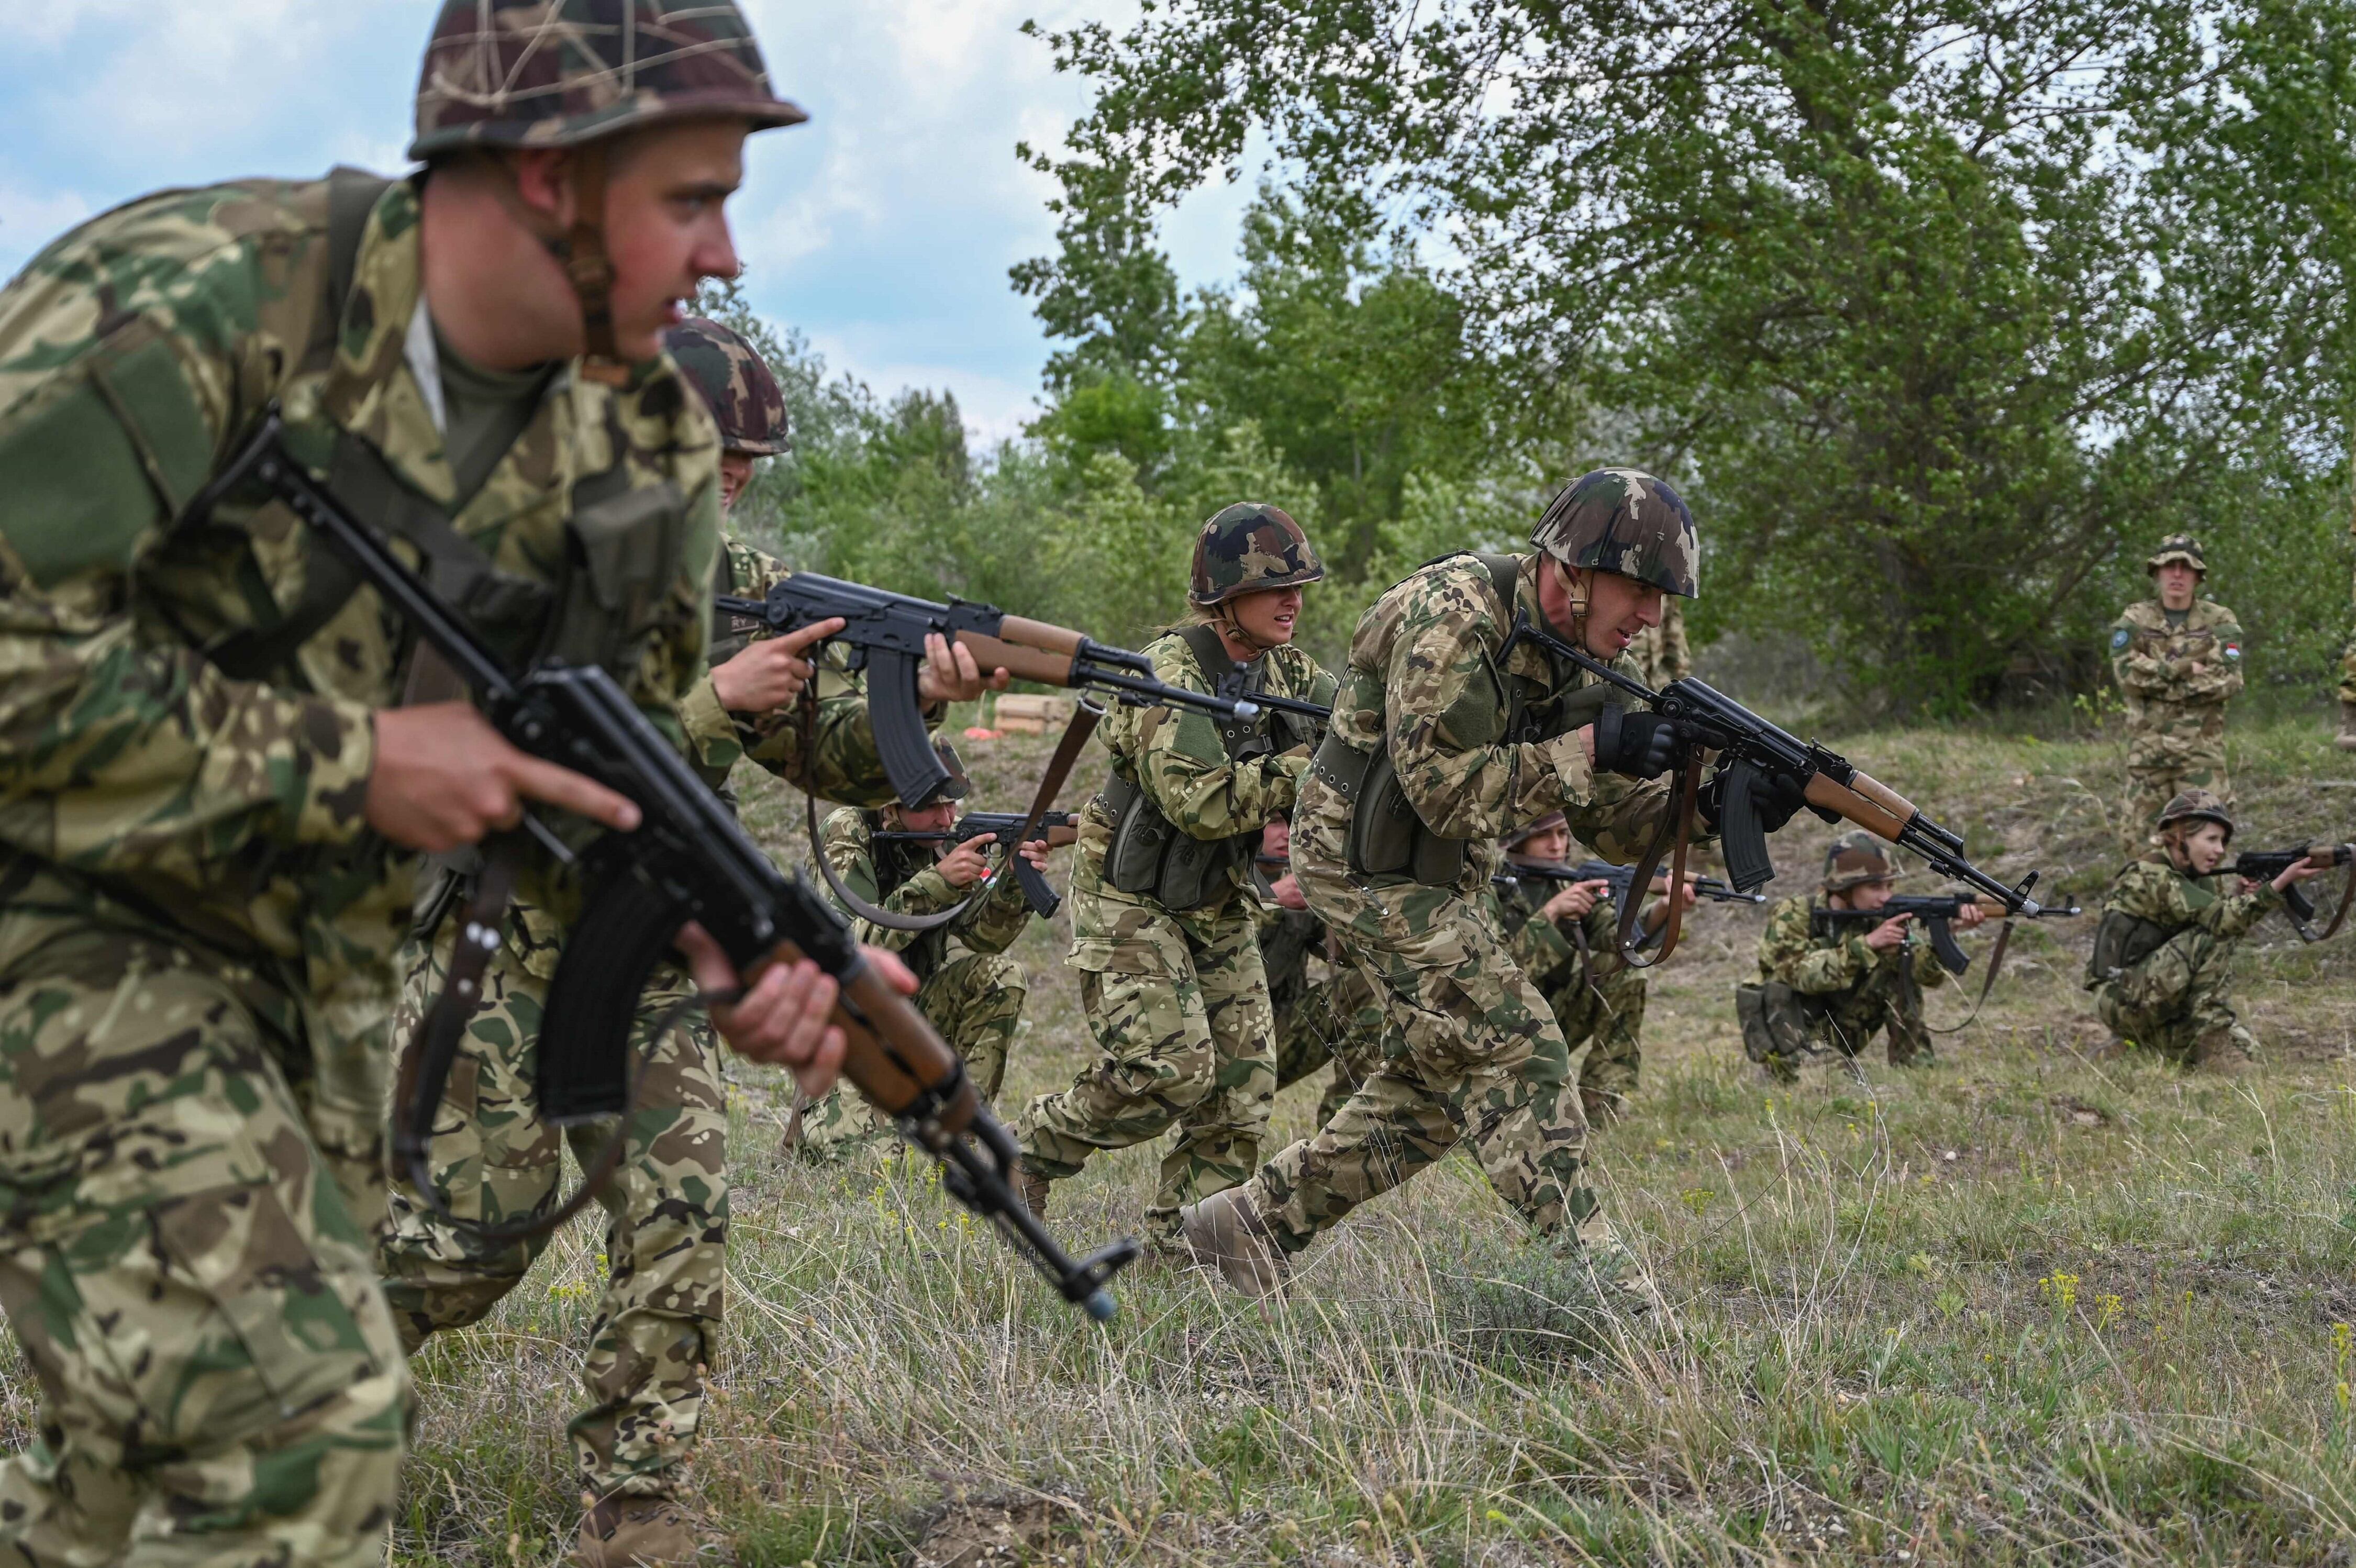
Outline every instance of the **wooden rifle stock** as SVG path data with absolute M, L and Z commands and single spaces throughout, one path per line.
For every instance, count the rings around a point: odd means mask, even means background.
M 1804 794 L 1809 804 L 1829 811 L 1893 843 L 1921 812 L 1910 800 L 1860 771 L 1855 771 L 1846 785 L 1821 772 L 1809 776 Z

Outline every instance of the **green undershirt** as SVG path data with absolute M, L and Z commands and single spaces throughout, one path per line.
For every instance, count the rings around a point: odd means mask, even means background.
M 530 424 L 558 366 L 554 361 L 510 372 L 480 368 L 459 354 L 436 328 L 435 340 L 447 419 L 444 446 L 456 483 L 455 504 L 461 508 L 473 497 Z

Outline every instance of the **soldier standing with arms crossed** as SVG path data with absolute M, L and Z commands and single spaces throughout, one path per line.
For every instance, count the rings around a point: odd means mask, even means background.
M 2222 736 L 2225 703 L 2243 690 L 2242 632 L 2232 610 L 2197 595 L 2206 576 L 2201 542 L 2187 534 L 2167 538 L 2147 563 L 2158 596 L 2128 606 L 2113 627 L 2110 641 L 2115 674 L 2126 701 L 2128 736 L 2127 782 L 2120 825 L 2123 854 L 2131 861 L 2145 854 L 2158 812 L 2181 790 L 2200 787 L 2232 805 Z
M 1601 469 L 1568 484 L 1535 526 L 1532 555 L 1453 555 L 1427 565 L 1385 594 L 1358 623 L 1333 720 L 1293 817 L 1292 865 L 1310 906 L 1339 936 L 1344 955 L 1373 980 L 1387 1011 L 1382 1066 L 1320 1133 L 1275 1155 L 1247 1185 L 1207 1197 L 1185 1213 L 1187 1242 L 1237 1289 L 1265 1294 L 1281 1284 L 1291 1259 L 1357 1206 L 1398 1186 L 1468 1139 L 1494 1186 L 1537 1232 L 1577 1245 L 1596 1226 L 1595 1198 L 1581 1176 L 1587 1127 L 1569 1081 L 1569 1051 L 1546 1000 L 1513 961 L 1489 908 L 1497 834 L 1561 811 L 1585 841 L 1613 858 L 1632 859 L 1660 821 L 1669 790 L 1656 780 L 1673 755 L 1673 736 L 1651 714 L 1606 712 L 1609 685 L 1526 639 L 1498 666 L 1517 614 L 1603 660 L 1621 660 L 1636 634 L 1658 623 L 1662 594 L 1695 595 L 1698 541 L 1687 506 L 1666 483 L 1631 469 Z M 1760 814 L 1772 832 L 1800 800 L 1770 790 Z
M 1035 1098 L 1015 1124 L 1025 1198 L 1043 1214 L 1052 1182 L 1076 1176 L 1097 1151 L 1131 1146 L 1179 1127 L 1148 1214 L 1149 1227 L 1169 1239 L 1185 1197 L 1245 1179 L 1256 1161 L 1275 1084 L 1271 1020 L 1247 873 L 1265 822 L 1290 810 L 1308 761 L 1309 721 L 1278 712 L 1226 728 L 1194 709 L 1114 708 L 1098 733 L 1112 755 L 1111 777 L 1082 811 L 1071 896 L 1074 940 L 1068 963 L 1079 972 L 1083 1006 L 1100 1055 L 1066 1090 Z M 1237 660 L 1248 663 L 1253 689 L 1324 704 L 1333 699 L 1333 680 L 1290 643 L 1305 585 L 1322 580 L 1324 569 L 1301 526 L 1276 506 L 1239 502 L 1210 518 L 1196 539 L 1189 598 L 1199 619 L 1146 645 L 1160 681 L 1210 693 Z
M 287 448 L 359 515 L 406 540 L 501 646 L 602 658 L 661 725 L 699 672 L 718 515 L 710 427 L 659 354 L 658 333 L 701 278 L 734 270 L 722 204 L 737 184 L 745 133 L 802 117 L 773 94 L 734 6 L 704 4 L 662 30 L 643 25 L 652 0 L 566 0 L 584 37 L 646 47 L 579 77 L 550 69 L 503 97 L 493 41 L 469 38 L 481 5 L 458 0 L 438 24 L 420 102 L 419 145 L 445 151 L 421 180 L 253 181 L 158 195 L 115 209 L 49 246 L 0 296 L 1 789 L 7 800 L 0 886 L 0 1300 L 44 1392 L 38 1438 L 0 1470 L 0 1543 L 28 1563 L 373 1565 L 382 1561 L 411 1399 L 399 1342 L 373 1276 L 367 1224 L 380 1212 L 385 1026 L 413 861 L 514 825 L 532 800 L 627 831 L 637 808 L 590 781 L 514 750 L 464 701 L 402 706 L 407 628 L 275 501 L 207 487 L 273 402 L 284 411 Z M 717 1023 L 736 1047 L 824 1087 L 841 1063 L 832 982 L 809 964 L 772 967 Z M 503 141 L 515 114 L 584 113 L 595 102 L 599 154 Z M 634 563 L 598 583 L 556 568 L 594 538 Z M 704 985 L 736 983 L 716 945 L 683 931 Z M 517 34 L 554 20 L 535 5 Z

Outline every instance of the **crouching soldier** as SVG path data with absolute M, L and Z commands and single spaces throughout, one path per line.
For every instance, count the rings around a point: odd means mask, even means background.
M 896 952 L 919 982 L 916 1006 L 963 1060 L 979 1092 L 989 1101 L 997 1097 L 1027 996 L 1028 976 L 1023 965 L 1006 953 L 1027 925 L 1031 911 L 1012 875 L 954 919 L 922 932 L 893 929 L 851 914 L 860 941 Z M 826 819 L 820 849 L 838 878 L 862 900 L 896 914 L 921 917 L 949 909 L 977 893 L 991 872 L 991 834 L 952 844 L 946 837 L 970 782 L 955 747 L 940 739 L 934 749 L 949 776 L 915 809 L 890 803 L 871 811 L 845 806 Z M 838 1090 L 798 1112 L 785 1142 L 811 1158 L 838 1159 L 881 1140 L 889 1131 L 866 1099 Z M 1047 846 L 1033 841 L 1015 850 L 1044 873 Z
M 1778 1082 L 1796 1082 L 1800 1058 L 1827 1045 L 1853 1062 L 1878 1030 L 1886 1032 L 1888 1059 L 1892 1067 L 1932 1066 L 1935 1058 L 1922 1009 L 1922 991 L 1945 983 L 1946 973 L 1929 941 L 1917 939 L 1911 916 L 1901 913 L 1876 924 L 1837 918 L 1851 910 L 1869 914 L 1884 908 L 1901 875 L 1887 846 L 1873 834 L 1857 829 L 1837 836 L 1827 854 L 1820 902 L 1795 897 L 1773 908 L 1759 945 L 1759 981 L 1738 990 L 1737 1003 L 1747 1053 Z M 1954 917 L 1953 925 L 1966 929 L 1980 924 L 1984 913 L 1967 902 Z
M 2181 1066 L 2236 1072 L 2255 1059 L 2256 1041 L 2233 1013 L 2228 993 L 2233 945 L 2270 910 L 2281 905 L 2283 889 L 2319 874 L 2321 868 L 2300 861 L 2266 884 L 2217 875 L 2235 828 L 2224 802 L 2208 790 L 2191 789 L 2175 796 L 2159 814 L 2156 850 L 2123 868 L 2104 904 L 2085 980 L 2102 1020 L 2114 1033 L 2113 1050 L 2139 1046 Z
M 1515 960 L 1546 999 L 1571 1052 L 1589 1045 L 1577 1079 L 1582 1112 L 1591 1126 L 1622 1114 L 1635 1088 L 1641 1064 L 1641 1033 L 1646 999 L 1647 972 L 1624 963 L 1616 950 L 1619 912 L 1606 883 L 1599 880 L 1570 884 L 1516 872 L 1565 865 L 1572 839 L 1565 817 L 1558 811 L 1505 834 L 1500 842 L 1506 858 L 1493 883 L 1499 918 Z M 1666 904 L 1656 899 L 1646 914 L 1655 925 L 1666 916 Z M 1695 896 L 1688 887 L 1683 897 L 1690 907 Z

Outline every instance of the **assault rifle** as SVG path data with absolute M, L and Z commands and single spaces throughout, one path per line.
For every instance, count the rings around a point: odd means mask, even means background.
M 1186 705 L 1231 720 L 1253 718 L 1275 699 L 1205 693 L 1167 684 L 1154 676 L 1150 660 L 1141 653 L 1101 644 L 1076 630 L 1006 614 L 993 606 L 952 598 L 946 605 L 809 573 L 793 573 L 772 585 L 764 600 L 721 596 L 714 602 L 722 612 L 756 621 L 776 635 L 838 617 L 847 624 L 829 639 L 850 649 L 850 668 L 868 671 L 868 699 L 878 751 L 901 803 L 916 807 L 948 779 L 923 723 L 917 683 L 927 635 L 937 633 L 970 650 L 980 671 L 1003 668 L 1017 678 L 1061 687 L 1107 691 L 1130 705 Z
M 1951 923 L 1967 907 L 1976 907 L 1989 916 L 2019 915 L 2029 918 L 2070 918 L 2083 914 L 2083 908 L 2073 904 L 2067 907 L 2040 906 L 2031 910 L 2008 911 L 2000 901 L 1975 895 L 1893 896 L 1875 909 L 1820 908 L 1814 913 L 1832 926 L 1858 925 L 1870 929 L 1900 916 L 1911 916 L 1923 926 L 1937 961 L 1951 974 L 1961 976 L 1972 961 L 1954 939 Z
M 1615 901 L 1624 898 L 1634 875 L 1634 868 L 1601 861 L 1588 861 L 1576 865 L 1554 863 L 1519 861 L 1508 858 L 1492 879 L 1499 884 L 1520 880 L 1544 881 L 1567 885 L 1598 880 L 1610 883 L 1610 895 Z M 1767 902 L 1765 895 L 1737 890 L 1719 879 L 1705 876 L 1689 876 L 1686 879 L 1699 897 L 1717 902 L 1759 905 Z M 1655 881 L 1665 890 L 1665 881 L 1656 874 Z
M 565 941 L 541 1023 L 536 1075 L 539 1107 L 552 1125 L 627 1114 L 633 1096 L 627 1037 L 648 980 L 686 921 L 700 922 L 744 972 L 773 960 L 811 959 L 840 983 L 846 1077 L 897 1123 L 903 1137 L 944 1162 L 943 1190 L 991 1224 L 1071 1300 L 1101 1322 L 1115 1311 L 1105 1283 L 1139 1251 L 1125 1239 L 1079 1261 L 1069 1258 L 1016 1196 L 1010 1181 L 1020 1152 L 950 1050 L 916 1009 L 868 964 L 844 920 L 802 880 L 783 875 L 602 667 L 546 664 L 516 677 L 458 614 L 283 449 L 284 424 L 273 405 L 251 440 L 191 507 L 195 516 L 250 481 L 260 484 L 328 543 L 465 679 L 493 725 L 519 748 L 584 774 L 632 800 L 642 814 L 636 832 L 602 833 L 584 854 L 592 887 L 583 917 Z M 394 1153 L 431 1200 L 428 1158 L 432 1125 L 477 990 L 453 982 L 411 1048 L 395 1117 Z M 498 912 L 478 897 L 458 961 L 474 961 L 475 976 L 498 943 Z M 573 1200 L 511 1235 L 542 1231 L 573 1210 L 609 1176 L 621 1144 L 618 1132 Z
M 1927 819 L 1917 806 L 1827 748 L 1795 737 L 1697 679 L 1679 679 L 1656 692 L 1537 626 L 1519 611 L 1494 660 L 1500 669 L 1516 643 L 1526 639 L 1551 655 L 1577 665 L 1646 705 L 1675 726 L 1672 794 L 1660 829 L 1638 863 L 1640 880 L 1648 886 L 1675 838 L 1673 873 L 1681 875 L 1706 763 L 1712 767 L 1721 851 L 1734 888 L 1751 892 L 1775 875 L 1753 793 L 1774 787 L 1803 795 L 1805 803 L 1828 821 L 1842 817 L 1918 855 L 1933 869 L 1987 894 L 2011 914 L 2036 915 L 2041 907 L 2029 896 L 2037 873 L 2009 887 L 1969 862 L 1960 835 Z M 1641 901 L 1622 904 L 1619 945 L 1633 963 Z M 1666 935 L 1657 962 L 1674 950 L 1681 925 L 1681 901 L 1671 901 Z M 1618 721 L 1609 707 L 1597 727 Z
M 2225 869 L 2245 879 L 2265 884 L 2302 860 L 2321 867 L 2350 865 L 2356 857 L 2356 844 L 2319 843 L 2276 851 L 2244 851 Z M 2351 881 L 2325 930 L 2318 934 L 2311 929 L 2318 911 L 2304 884 L 2294 883 L 2282 891 L 2286 911 L 2302 941 L 2313 942 L 2329 939 L 2340 929 L 2351 902 L 2356 902 L 2356 881 Z
M 872 833 L 873 843 L 961 843 L 989 834 L 1012 858 L 1013 875 L 1032 910 L 1042 918 L 1052 918 L 1060 907 L 1060 897 L 1030 862 L 1013 852 L 1010 840 L 1023 829 L 1026 819 L 1023 814 L 969 812 L 947 829 L 930 832 L 884 830 Z M 1044 811 L 1029 839 L 1057 848 L 1076 842 L 1076 818 L 1070 811 Z

